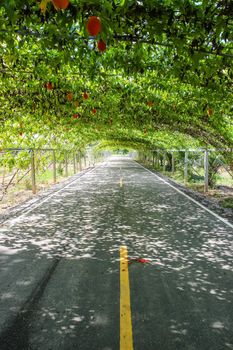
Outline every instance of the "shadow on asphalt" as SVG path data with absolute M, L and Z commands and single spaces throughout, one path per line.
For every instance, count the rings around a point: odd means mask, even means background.
M 173 190 L 162 183 L 133 163 L 120 167 L 121 161 L 116 161 L 111 163 L 109 168 L 101 168 L 83 178 L 82 182 L 77 183 L 61 192 L 29 214 L 13 220 L 0 230 L 0 251 L 1 309 L 5 318 L 1 324 L 2 332 L 0 339 L 0 350 L 41 349 L 73 349 L 78 345 L 80 349 L 95 349 L 108 350 L 119 348 L 118 330 L 119 316 L 119 246 L 127 245 L 130 257 L 142 257 L 150 260 L 150 264 L 133 264 L 129 268 L 131 288 L 131 300 L 135 349 L 154 350 L 156 345 L 160 349 L 233 349 L 232 335 L 233 323 L 232 302 L 233 298 L 232 269 L 232 234 L 231 230 Z M 120 189 L 119 180 L 123 173 L 124 185 Z M 82 343 L 82 337 L 91 339 L 86 344 Z M 91 348 L 89 344 L 97 344 Z

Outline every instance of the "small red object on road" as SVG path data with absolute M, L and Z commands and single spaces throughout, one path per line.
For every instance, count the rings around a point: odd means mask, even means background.
M 144 263 L 149 263 L 150 261 L 150 260 L 142 258 L 138 257 L 140 258 L 129 258 L 128 260 L 128 264 L 132 264 L 133 262 Z
M 148 263 L 149 261 L 150 260 L 146 259 L 141 258 L 137 260 L 137 262 L 144 263 Z

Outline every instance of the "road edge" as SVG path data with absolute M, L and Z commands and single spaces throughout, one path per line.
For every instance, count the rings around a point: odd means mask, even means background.
M 136 163 L 148 171 L 156 176 L 182 194 L 187 197 L 194 202 L 195 202 L 209 212 L 213 214 L 218 218 L 224 223 L 228 225 L 229 227 L 233 228 L 233 218 L 232 211 L 219 207 L 216 203 L 212 201 L 204 195 L 196 191 L 194 191 L 178 183 L 174 180 L 158 172 L 151 168 L 145 167 L 144 165 L 137 161 L 135 161 Z

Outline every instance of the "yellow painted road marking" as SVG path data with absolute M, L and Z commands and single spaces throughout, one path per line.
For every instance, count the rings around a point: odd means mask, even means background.
M 120 178 L 120 184 L 119 182 L 121 188 L 122 186 L 123 188 L 123 178 Z
M 127 247 L 123 246 L 120 249 L 120 350 L 133 350 L 132 324 L 131 316 L 130 295 L 129 279 L 128 266 Z

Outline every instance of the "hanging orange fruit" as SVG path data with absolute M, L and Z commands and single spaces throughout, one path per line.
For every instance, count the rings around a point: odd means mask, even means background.
M 70 103 L 72 101 L 73 97 L 72 91 L 71 93 L 70 91 L 67 95 L 67 99 Z
M 47 82 L 44 86 L 46 89 L 50 91 L 53 90 L 53 84 L 51 82 Z
M 85 92 L 83 93 L 83 97 L 86 101 L 89 97 L 89 96 L 87 92 Z
M 88 33 L 92 36 L 97 36 L 101 30 L 101 22 L 100 18 L 95 16 L 90 16 L 92 17 L 89 17 L 87 24 L 87 29 Z
M 52 2 L 55 8 L 58 9 L 66 9 L 69 5 L 69 0 L 52 0 Z
M 80 116 L 81 115 L 77 113 L 73 115 L 72 118 L 74 119 L 78 119 Z
M 213 109 L 209 108 L 207 109 L 207 113 L 209 117 L 213 115 Z
M 106 43 L 101 39 L 98 43 L 98 49 L 100 52 L 104 52 L 106 49 Z

